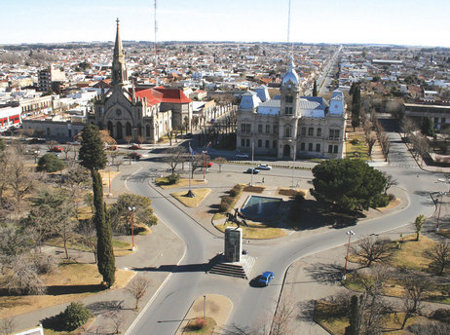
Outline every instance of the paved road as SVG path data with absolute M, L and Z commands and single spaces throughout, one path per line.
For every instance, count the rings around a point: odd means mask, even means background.
M 243 326 L 253 326 L 263 319 L 270 320 L 267 311 L 273 311 L 280 293 L 283 275 L 290 264 L 299 258 L 344 244 L 347 238 L 345 233 L 347 229 L 334 229 L 321 234 L 309 234 L 295 233 L 286 238 L 279 240 L 252 243 L 245 246 L 250 254 L 257 258 L 252 274 L 256 275 L 264 270 L 270 269 L 278 275 L 272 285 L 263 289 L 250 287 L 246 281 L 206 274 L 203 267 L 215 253 L 223 249 L 223 241 L 210 234 L 182 211 L 150 187 L 145 181 L 149 176 L 142 172 L 138 172 L 127 183 L 131 191 L 152 197 L 155 211 L 186 243 L 186 254 L 178 266 L 172 264 L 166 268 L 172 274 L 134 329 L 132 334 L 174 334 L 193 300 L 204 293 L 216 293 L 226 295 L 232 300 L 234 307 L 228 323 Z M 399 184 L 409 195 L 409 206 L 400 212 L 362 223 L 352 228 L 357 234 L 355 238 L 387 231 L 411 222 L 418 214 L 432 215 L 434 206 L 429 193 L 441 190 L 446 186 L 435 182 L 440 175 L 422 171 L 407 152 L 397 133 L 388 133 L 391 140 L 391 165 L 381 169 L 397 178 Z M 236 165 L 222 167 L 235 173 Z M 281 170 L 275 169 L 267 174 L 281 174 Z M 310 171 L 295 171 L 307 177 Z

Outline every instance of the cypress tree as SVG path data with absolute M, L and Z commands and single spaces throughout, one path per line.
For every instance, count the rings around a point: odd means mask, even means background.
M 317 88 L 317 84 L 315 79 L 314 81 L 313 90 L 312 94 L 314 95 L 312 96 L 316 96 L 318 95 Z
M 104 168 L 106 164 L 106 155 L 103 149 L 103 145 L 100 136 L 99 129 L 93 125 L 88 125 L 83 131 L 79 157 L 81 161 L 81 165 L 90 170 L 93 182 L 94 204 L 95 209 L 94 222 L 96 227 L 97 237 L 97 246 L 98 270 L 103 277 L 103 281 L 108 288 L 114 284 L 115 278 L 115 261 L 112 244 L 112 233 L 110 223 L 105 213 L 105 205 L 103 199 L 103 189 L 101 177 L 98 170 Z
M 359 126 L 360 122 L 361 97 L 360 90 L 360 89 L 358 85 L 356 85 L 353 92 L 352 103 L 352 127 Z
M 350 312 L 349 319 L 350 324 L 345 330 L 345 335 L 359 335 L 360 331 L 361 322 L 358 297 L 354 294 L 351 298 Z

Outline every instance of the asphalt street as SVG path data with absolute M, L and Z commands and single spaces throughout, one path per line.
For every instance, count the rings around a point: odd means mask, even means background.
M 151 197 L 156 214 L 173 229 L 186 244 L 186 252 L 179 264 L 169 264 L 166 268 L 171 274 L 133 329 L 128 334 L 174 334 L 193 301 L 202 294 L 215 293 L 229 297 L 233 303 L 233 310 L 227 325 L 235 324 L 241 326 L 255 326 L 272 318 L 283 281 L 284 274 L 288 266 L 299 258 L 344 244 L 347 240 L 346 231 L 350 228 L 332 229 L 324 233 L 307 235 L 296 233 L 282 239 L 246 244 L 245 247 L 251 255 L 258 258 L 251 274 L 256 275 L 266 270 L 275 271 L 276 277 L 269 287 L 263 289 L 252 287 L 245 281 L 205 273 L 205 265 L 215 254 L 223 250 L 223 241 L 206 230 L 148 184 L 149 174 L 140 170 L 128 179 L 127 186 L 132 192 Z M 389 133 L 391 145 L 390 165 L 380 168 L 398 179 L 398 186 L 407 192 L 409 204 L 404 210 L 361 223 L 351 228 L 356 234 L 354 240 L 372 234 L 377 234 L 411 223 L 418 214 L 430 216 L 435 209 L 430 193 L 440 191 L 447 186 L 434 182 L 443 175 L 421 170 L 408 152 L 397 133 Z M 222 167 L 225 171 L 241 173 L 248 166 L 226 165 Z M 307 170 L 295 170 L 296 178 L 307 178 L 311 176 L 311 172 Z M 281 169 L 274 169 L 266 175 L 285 173 L 291 174 L 291 170 Z M 139 165 L 147 167 L 150 162 L 140 162 Z

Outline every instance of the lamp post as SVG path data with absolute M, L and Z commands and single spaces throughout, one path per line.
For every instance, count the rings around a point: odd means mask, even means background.
M 254 141 L 252 141 L 252 146 L 251 161 L 252 161 L 251 168 L 251 177 L 250 186 L 253 186 L 253 176 L 254 166 L 253 168 L 254 160 Z
M 206 295 L 203 296 L 204 300 L 204 307 L 203 305 L 204 309 L 204 320 L 206 320 Z
M 134 206 L 132 207 L 128 207 L 128 209 L 130 213 L 130 223 L 131 227 L 132 243 L 132 249 L 133 251 L 137 248 L 135 248 L 134 235 L 134 229 L 133 224 L 134 226 L 134 221 L 133 212 L 137 209 Z
M 342 277 L 342 280 L 345 280 L 346 278 L 347 267 L 348 261 L 349 252 L 351 239 L 352 236 L 356 234 L 351 230 L 345 233 L 348 235 L 348 242 L 346 255 L 345 260 L 344 273 Z
M 447 193 L 445 192 L 439 192 L 440 197 L 441 197 L 439 202 L 438 217 L 437 215 L 436 226 L 436 232 L 439 232 L 439 223 L 441 210 L 441 206 L 443 201 L 443 196 Z
M 195 194 L 192 192 L 191 187 L 192 168 L 192 162 L 194 153 L 191 147 L 190 142 L 189 143 L 189 180 L 189 186 L 188 191 L 186 195 L 186 196 L 191 198 L 195 197 Z

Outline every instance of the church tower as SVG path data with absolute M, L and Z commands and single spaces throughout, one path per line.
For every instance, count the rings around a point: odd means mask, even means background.
M 116 85 L 122 86 L 127 84 L 128 77 L 127 72 L 124 54 L 123 51 L 122 42 L 120 38 L 119 29 L 119 19 L 117 19 L 117 28 L 116 37 L 113 56 L 112 67 L 112 86 L 118 86 Z
M 292 57 L 291 60 L 288 71 L 283 77 L 280 89 L 280 106 L 278 140 L 279 144 L 277 157 L 280 158 L 293 157 L 293 153 L 297 151 L 296 143 L 298 135 L 298 122 L 301 117 L 300 106 L 300 95 L 301 91 L 300 86 L 299 77 L 295 70 L 295 66 Z

